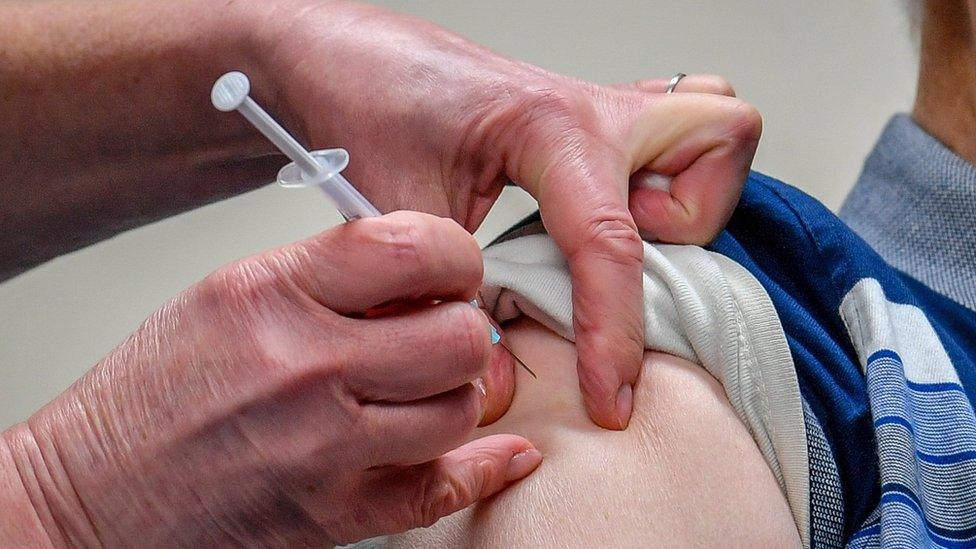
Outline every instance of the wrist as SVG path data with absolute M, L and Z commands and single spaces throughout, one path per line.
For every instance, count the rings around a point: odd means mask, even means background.
M 100 545 L 98 538 L 67 478 L 59 468 L 51 466 L 26 423 L 21 423 L 10 428 L 0 436 L 0 506 L 4 511 L 0 524 L 0 546 L 64 546 L 68 545 L 91 546 Z

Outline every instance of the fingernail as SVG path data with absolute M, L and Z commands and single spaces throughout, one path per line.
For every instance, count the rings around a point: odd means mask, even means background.
M 534 448 L 530 448 L 519 453 L 512 457 L 508 465 L 506 472 L 506 481 L 511 482 L 523 478 L 536 469 L 542 460 L 542 454 Z
M 623 383 L 618 390 L 616 401 L 616 410 L 620 429 L 626 429 L 630 419 L 632 411 L 633 395 L 633 387 L 628 383 Z
M 501 339 L 500 333 L 498 331 L 491 322 L 490 317 L 487 312 L 480 308 L 477 298 L 474 300 L 470 301 L 470 304 L 476 308 L 482 311 L 489 320 L 489 324 L 491 343 L 493 345 L 497 344 Z
M 480 425 L 484 418 L 487 408 L 487 392 L 485 383 L 483 379 L 479 377 L 472 381 L 471 383 L 478 392 L 479 397 L 478 401 L 479 411 L 478 417 L 479 419 L 478 424 Z
M 486 386 L 483 379 L 479 377 L 472 381 L 472 383 L 478 391 L 482 397 L 487 397 Z

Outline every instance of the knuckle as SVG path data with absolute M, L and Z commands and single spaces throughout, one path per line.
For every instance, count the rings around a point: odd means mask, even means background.
M 437 475 L 424 482 L 420 483 L 419 493 L 413 500 L 415 504 L 414 510 L 416 523 L 425 527 L 432 525 L 441 518 L 455 511 L 473 499 L 472 480 L 463 478 L 459 475 Z M 465 473 L 470 475 L 475 473 Z
M 394 267 L 408 278 L 422 274 L 427 272 L 433 267 L 434 258 L 426 237 L 432 216 L 421 215 L 408 212 L 397 212 L 371 221 L 376 221 L 357 235 L 364 249 L 377 248 L 384 254 Z
M 304 307 L 304 288 L 301 281 L 293 280 L 300 268 L 302 252 L 300 247 L 294 246 L 227 264 L 203 279 L 204 306 L 210 313 L 215 322 L 211 329 L 215 332 L 201 335 L 206 340 L 220 342 L 231 355 L 258 374 L 290 375 L 316 365 L 311 355 L 296 342 L 296 323 L 303 325 L 308 321 Z M 316 321 L 325 323 L 333 337 L 342 328 L 333 321 L 333 316 L 317 316 Z
M 542 131 L 544 137 L 554 137 L 560 132 L 575 129 L 579 124 L 579 117 L 581 113 L 586 112 L 587 106 L 583 104 L 582 99 L 577 93 L 554 87 L 531 87 L 521 90 L 513 104 L 512 117 L 516 122 L 514 130 L 534 136 Z
M 616 377 L 613 373 L 605 371 L 601 368 L 580 368 L 578 372 L 579 383 L 587 392 L 594 393 L 602 397 L 609 398 L 613 397 L 619 383 L 613 383 L 613 378 Z
M 505 162 L 521 185 L 532 194 L 539 191 L 540 181 L 553 166 L 578 161 L 586 149 L 585 143 L 600 135 L 603 118 L 598 115 L 597 91 L 592 86 L 581 82 L 553 81 L 538 85 L 529 85 L 516 89 L 501 111 L 496 133 L 503 136 L 501 149 L 505 151 Z
M 627 265 L 641 265 L 643 258 L 643 246 L 642 241 L 632 220 L 626 213 L 608 212 L 599 213 L 593 217 L 585 224 L 583 240 L 576 251 L 583 251 L 594 252 L 610 260 Z
M 740 100 L 736 100 L 732 103 L 730 120 L 733 123 L 729 133 L 735 139 L 746 141 L 758 141 L 762 133 L 763 121 L 761 114 L 757 108 L 751 104 Z
M 573 94 L 554 87 L 541 87 L 539 88 L 529 88 L 523 91 L 521 99 L 525 112 L 530 112 L 537 116 L 559 116 L 570 115 L 576 111 L 577 101 Z
M 207 358 L 213 360 L 210 364 L 212 370 L 224 376 L 231 375 L 237 378 L 279 378 L 281 373 L 289 371 L 294 365 L 286 352 L 288 346 L 279 344 L 282 337 L 279 326 L 269 320 L 273 315 L 266 314 L 264 307 L 255 306 L 255 298 L 249 295 L 252 290 L 226 290 L 215 289 L 208 298 L 209 322 L 202 326 L 197 326 L 196 341 L 206 342 Z

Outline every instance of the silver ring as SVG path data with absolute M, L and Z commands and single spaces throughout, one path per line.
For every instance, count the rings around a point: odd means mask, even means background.
M 673 76 L 668 85 L 666 89 L 666 94 L 670 94 L 674 92 L 677 85 L 683 78 L 688 75 L 679 72 Z

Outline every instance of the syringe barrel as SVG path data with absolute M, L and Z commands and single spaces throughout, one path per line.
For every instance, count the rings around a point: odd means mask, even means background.
M 340 173 L 336 173 L 324 182 L 318 185 L 347 221 L 367 217 L 381 216 L 381 212 L 374 206 L 347 180 Z

